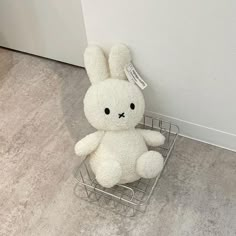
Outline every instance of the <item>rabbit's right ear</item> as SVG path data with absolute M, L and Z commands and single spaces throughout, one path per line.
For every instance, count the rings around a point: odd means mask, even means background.
M 95 45 L 91 46 L 88 46 L 85 51 L 84 55 L 84 59 L 85 67 L 91 83 L 93 84 L 104 80 L 108 78 L 109 76 L 109 72 L 106 58 L 102 49 L 99 47 Z

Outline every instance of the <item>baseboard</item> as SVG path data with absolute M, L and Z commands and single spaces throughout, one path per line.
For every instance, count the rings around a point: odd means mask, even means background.
M 149 111 L 146 111 L 146 114 L 151 116 L 158 117 L 165 120 L 172 122 L 174 124 L 178 125 L 180 129 L 180 135 L 186 137 L 203 142 L 216 146 L 236 152 L 236 135 L 234 134 L 211 128 L 197 124 L 183 120 L 176 118 L 157 113 Z

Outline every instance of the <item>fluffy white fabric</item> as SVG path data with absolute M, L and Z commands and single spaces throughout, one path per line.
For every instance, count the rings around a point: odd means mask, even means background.
M 123 80 L 113 79 L 110 78 L 99 83 L 92 85 L 88 90 L 85 96 L 84 101 L 84 110 L 86 117 L 92 126 L 99 130 L 122 130 L 131 128 L 135 126 L 142 118 L 144 111 L 145 104 L 143 96 L 141 92 L 137 86 L 127 81 Z M 135 109 L 133 110 L 129 107 L 132 103 L 135 105 Z M 109 109 L 110 113 L 106 115 L 105 110 L 106 108 Z M 119 116 L 124 112 L 124 118 Z
M 91 167 L 95 174 L 97 180 L 103 187 L 111 187 L 117 184 L 121 184 L 131 182 L 137 180 L 141 177 L 150 178 L 154 177 L 161 171 L 163 164 L 163 157 L 157 152 L 148 152 L 147 145 L 156 146 L 163 144 L 165 139 L 163 135 L 158 132 L 134 129 L 141 119 L 144 113 L 145 104 L 143 96 L 141 92 L 137 86 L 125 80 L 124 67 L 131 59 L 129 50 L 125 45 L 119 44 L 113 47 L 109 56 L 110 76 L 103 50 L 96 46 L 88 47 L 85 52 L 85 65 L 92 85 L 88 90 L 84 99 L 84 112 L 89 122 L 99 131 L 87 136 L 76 144 L 75 149 L 76 154 L 80 156 L 89 155 Z
M 94 133 L 88 135 L 78 142 L 77 143 L 75 146 L 75 153 L 79 156 L 86 156 L 93 152 L 98 146 L 104 134 L 104 132 L 102 131 L 98 131 Z
M 143 138 L 137 130 L 133 128 L 124 130 L 116 131 L 106 131 L 99 146 L 98 147 L 95 152 L 90 155 L 90 164 L 93 171 L 97 174 L 97 168 L 103 163 L 109 162 L 111 160 L 116 161 L 120 164 L 122 171 L 121 177 L 117 183 L 114 183 L 114 185 L 118 183 L 125 183 L 132 182 L 139 179 L 140 175 L 137 174 L 136 169 L 136 163 L 138 158 L 144 153 L 148 151 L 148 150 Z M 103 184 L 99 182 L 101 185 Z
M 114 160 L 108 160 L 105 162 L 101 162 L 101 164 L 97 166 L 96 174 L 96 178 L 99 183 L 104 187 L 109 188 L 113 186 L 119 182 L 122 174 L 122 170 L 119 162 L 118 162 Z
M 94 83 L 99 82 L 108 78 L 109 74 L 109 69 L 108 71 L 107 62 L 104 53 L 101 48 L 95 45 L 91 46 L 89 46 L 86 50 L 84 54 L 84 60 L 86 67 L 87 72 L 90 79 L 91 83 Z M 92 57 L 92 61 L 91 59 Z
M 145 143 L 149 146 L 154 147 L 163 145 L 165 141 L 165 138 L 161 133 L 151 130 L 137 129 L 143 137 L 145 141 Z
M 114 45 L 111 49 L 109 57 L 109 65 L 111 74 L 113 78 L 123 79 L 126 80 L 126 76 L 124 70 L 125 66 L 130 62 L 131 62 L 131 56 L 129 50 L 125 45 L 121 44 L 116 44 L 118 45 Z
M 160 153 L 153 151 L 148 151 L 147 153 L 146 151 L 143 155 L 138 158 L 137 162 L 137 166 L 136 168 L 139 175 L 144 178 L 152 178 L 158 175 L 162 169 L 164 164 L 162 155 Z

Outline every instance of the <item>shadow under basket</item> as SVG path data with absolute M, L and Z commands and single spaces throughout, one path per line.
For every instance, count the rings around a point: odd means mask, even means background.
M 142 178 L 132 183 L 117 185 L 111 188 L 105 188 L 98 184 L 92 171 L 90 167 L 88 157 L 76 168 L 75 173 L 75 177 L 78 181 L 74 189 L 74 194 L 78 197 L 86 200 L 92 203 L 94 203 L 102 207 L 125 216 L 133 216 L 140 212 L 145 212 L 146 209 L 153 192 L 164 169 L 174 147 L 179 131 L 178 126 L 166 121 L 148 116 L 144 115 L 142 122 L 137 126 L 144 129 L 155 130 L 161 132 L 166 138 L 164 145 L 156 148 L 149 148 L 149 150 L 154 150 L 159 152 L 163 155 L 164 159 L 164 167 L 160 174 L 156 178 L 150 179 L 146 179 Z

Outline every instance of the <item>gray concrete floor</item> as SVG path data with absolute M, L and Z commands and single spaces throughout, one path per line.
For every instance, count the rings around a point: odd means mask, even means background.
M 220 235 L 224 236 L 235 235 L 236 229 L 236 153 L 182 137 L 178 138 L 174 152 L 154 193 L 146 213 L 130 218 L 120 216 L 75 197 L 73 193 L 73 188 L 76 182 L 72 174 L 74 167 L 80 163 L 80 159 L 74 155 L 73 147 L 76 141 L 92 131 L 83 114 L 82 101 L 89 83 L 84 70 L 70 65 L 15 52 L 0 48 L 0 235 L 24 235 L 61 236 L 90 235 L 146 235 L 151 236 Z

